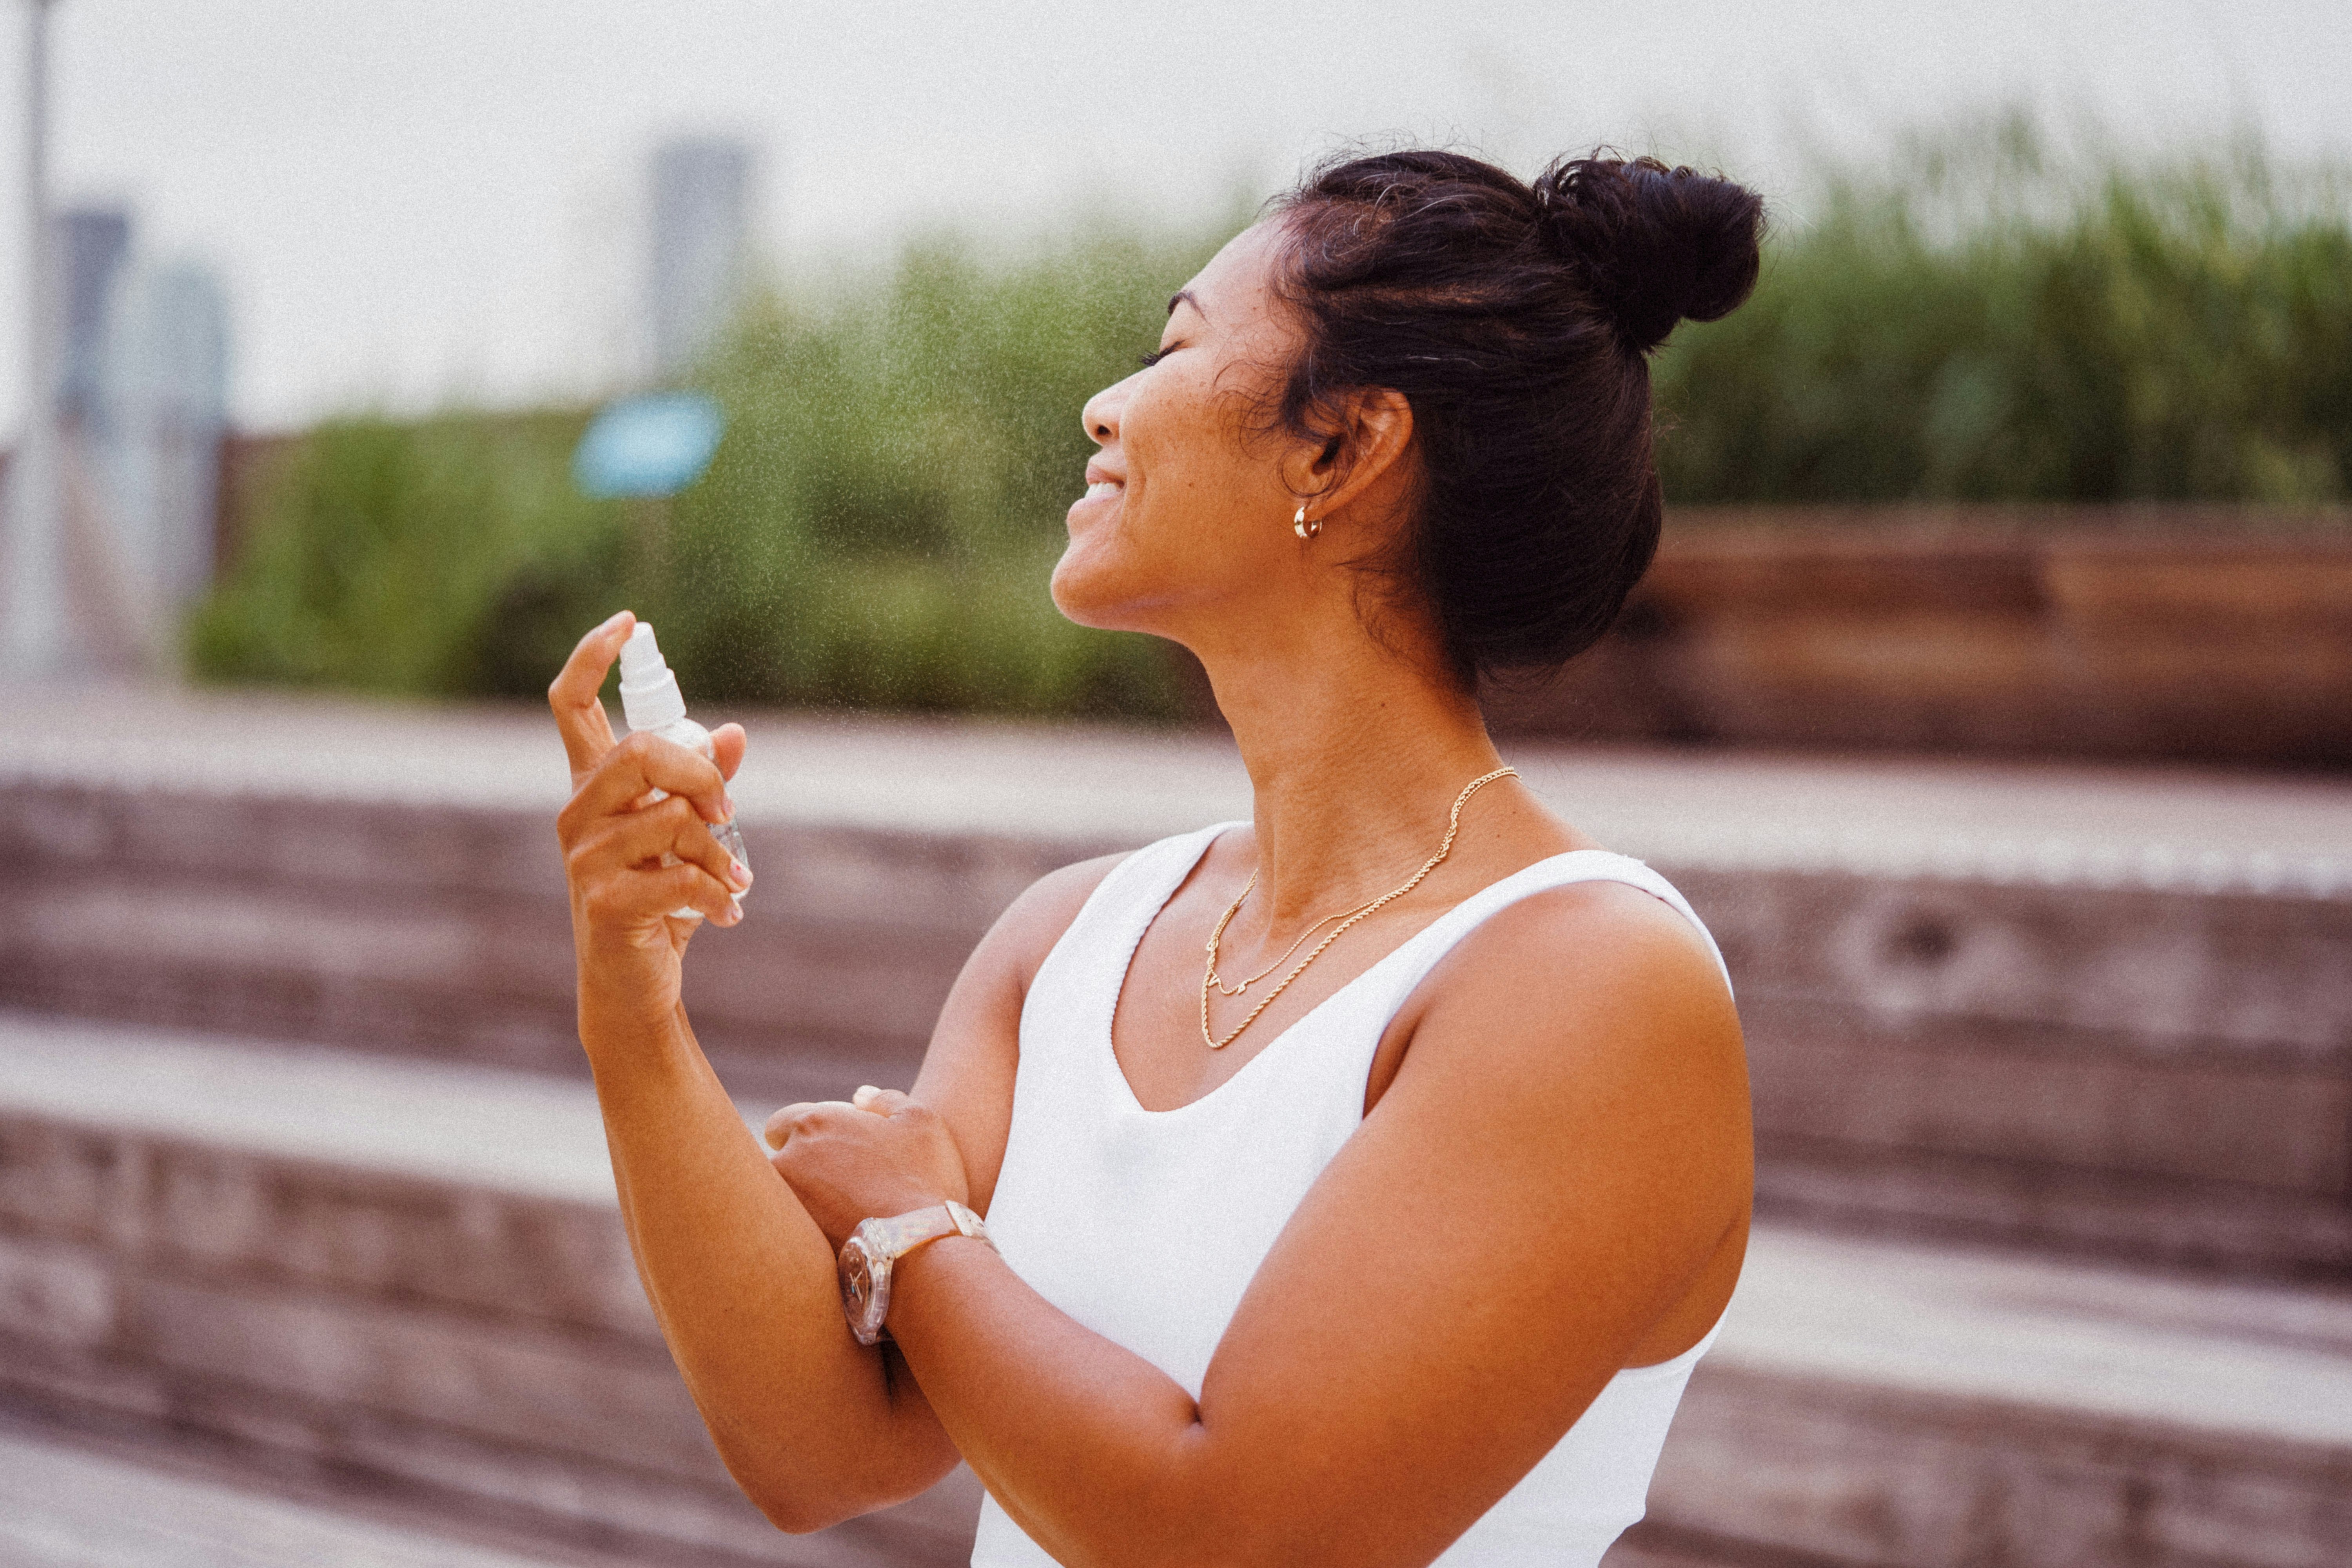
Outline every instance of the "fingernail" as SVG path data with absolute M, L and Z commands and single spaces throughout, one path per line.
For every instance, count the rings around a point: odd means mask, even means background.
M 614 614 L 599 629 L 603 630 L 611 628 L 631 615 L 630 611 L 623 610 Z
M 745 912 L 740 900 L 730 899 L 730 916 L 728 921 L 730 925 L 740 923 L 744 917 Z
M 730 879 L 738 889 L 747 889 L 751 883 L 752 876 L 748 867 L 737 860 L 730 860 Z

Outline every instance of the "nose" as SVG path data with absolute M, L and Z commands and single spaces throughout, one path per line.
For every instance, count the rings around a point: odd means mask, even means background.
M 1108 447 L 1118 441 L 1120 414 L 1124 405 L 1126 382 L 1122 381 L 1100 391 L 1088 399 L 1082 410 L 1082 421 L 1089 437 L 1101 447 Z

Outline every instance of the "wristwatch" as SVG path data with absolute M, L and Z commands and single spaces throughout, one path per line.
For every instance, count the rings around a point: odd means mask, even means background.
M 896 1260 L 928 1242 L 960 1234 L 995 1247 L 979 1216 L 963 1204 L 951 1201 L 890 1218 L 868 1218 L 861 1223 L 845 1243 L 839 1255 L 838 1276 L 845 1312 L 856 1341 L 870 1346 L 887 1336 L 885 1323 L 890 1304 L 892 1270 Z

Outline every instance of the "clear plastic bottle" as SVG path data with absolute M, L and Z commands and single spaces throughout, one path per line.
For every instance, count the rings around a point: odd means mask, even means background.
M 622 648 L 620 689 L 625 721 L 630 732 L 646 732 L 714 758 L 713 739 L 705 728 L 689 718 L 674 673 L 667 665 L 650 624 L 639 621 Z M 706 825 L 711 837 L 736 860 L 749 868 L 748 855 L 738 825 L 732 820 Z M 700 910 L 684 907 L 672 912 L 678 918 L 700 918 Z M 664 854 L 664 865 L 678 864 L 676 857 Z M 654 790 L 654 799 L 667 798 L 667 791 Z

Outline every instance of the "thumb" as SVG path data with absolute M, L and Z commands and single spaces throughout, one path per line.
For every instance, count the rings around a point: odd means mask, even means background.
M 866 1084 L 856 1090 L 851 1099 L 851 1104 L 856 1108 L 887 1118 L 911 1102 L 909 1096 L 900 1090 L 881 1089 Z

